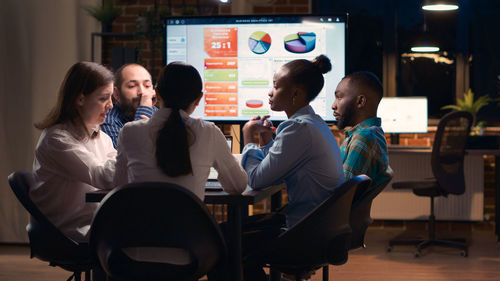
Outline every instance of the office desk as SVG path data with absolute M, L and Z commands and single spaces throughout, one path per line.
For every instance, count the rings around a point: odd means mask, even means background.
M 256 203 L 263 200 L 280 191 L 284 186 L 280 185 L 278 186 L 273 186 L 263 190 L 256 191 L 248 188 L 240 195 L 232 195 L 222 191 L 206 191 L 204 203 L 213 204 L 223 204 L 228 205 L 228 228 L 227 243 L 229 250 L 230 281 L 239 281 L 243 279 L 242 256 L 242 220 L 245 208 L 252 204 Z M 86 202 L 100 202 L 106 195 L 108 191 L 97 191 L 86 194 Z
M 493 150 L 471 149 L 466 151 L 469 154 L 489 155 L 495 157 L 495 162 L 494 160 L 495 166 L 495 233 L 497 237 L 497 242 L 500 242 L 500 149 Z
M 465 162 L 466 186 L 466 194 L 463 196 L 451 196 L 444 200 L 436 202 L 436 217 L 441 219 L 450 220 L 469 220 L 476 221 L 483 220 L 483 196 L 484 189 L 483 178 L 479 178 L 479 174 L 483 174 L 483 164 L 482 155 L 495 156 L 495 233 L 500 243 L 500 150 L 467 149 Z M 410 190 L 407 194 L 402 191 L 393 191 L 390 184 L 374 201 L 372 208 L 372 216 L 376 219 L 420 219 L 428 217 L 428 201 L 424 198 L 416 198 Z M 395 173 L 393 182 L 398 181 L 411 180 L 429 177 L 433 177 L 430 166 L 431 149 L 393 149 L 389 148 L 389 155 L 390 163 Z M 464 197 L 472 192 L 478 193 L 470 198 L 474 198 L 474 202 L 479 201 L 481 206 L 480 213 L 475 212 L 470 218 L 466 216 L 459 217 L 450 217 L 448 213 L 444 214 L 445 209 L 449 210 L 449 206 L 456 206 L 458 210 L 465 212 L 470 206 L 463 203 Z M 419 204 L 420 200 L 424 201 Z

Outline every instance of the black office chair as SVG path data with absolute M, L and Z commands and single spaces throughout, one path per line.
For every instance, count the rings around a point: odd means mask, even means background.
M 461 250 L 461 256 L 468 256 L 468 248 L 465 239 L 458 239 L 448 240 L 436 239 L 435 232 L 434 198 L 438 196 L 442 196 L 447 197 L 448 194 L 460 195 L 465 192 L 464 162 L 465 148 L 466 142 L 469 135 L 473 118 L 470 113 L 462 111 L 457 111 L 446 114 L 439 122 L 434 141 L 431 158 L 431 165 L 434 178 L 428 180 L 397 182 L 391 186 L 395 189 L 412 189 L 415 195 L 430 197 L 430 214 L 428 222 L 428 239 L 394 239 L 389 241 L 389 246 L 386 251 L 391 251 L 393 246 L 398 245 L 417 245 L 417 250 L 414 255 L 417 257 L 421 255 L 421 250 L 430 246 L 435 245 L 456 248 Z
M 12 190 L 18 199 L 31 216 L 30 221 L 26 228 L 28 233 L 31 251 L 31 258 L 35 257 L 43 261 L 49 262 L 49 266 L 57 266 L 73 273 L 68 280 L 73 278 L 77 281 L 81 281 L 81 273 L 85 271 L 85 280 L 90 280 L 90 273 L 94 264 L 91 259 L 89 249 L 87 243 L 78 243 L 68 237 L 55 227 L 39 209 L 29 197 L 29 190 L 33 183 L 33 176 L 31 173 L 18 171 L 9 175 L 8 180 Z
M 373 220 L 370 215 L 371 211 L 372 202 L 375 197 L 383 191 L 388 184 L 392 179 L 391 175 L 387 180 L 377 186 L 373 187 L 367 186 L 369 187 L 364 190 L 359 186 L 356 192 L 351 209 L 350 220 L 350 225 L 352 230 L 350 250 L 356 249 L 361 247 L 364 248 L 366 247 L 365 243 L 364 243 L 366 231 L 368 226 L 372 224 Z
M 90 248 L 106 273 L 113 279 L 129 281 L 136 280 L 146 281 L 151 280 L 197 280 L 216 267 L 220 270 L 226 263 L 227 252 L 226 245 L 218 225 L 201 200 L 190 191 L 183 187 L 170 183 L 148 182 L 129 184 L 111 191 L 103 200 L 95 214 L 90 231 Z
M 356 191 L 351 208 L 350 219 L 350 225 L 352 232 L 350 239 L 350 243 L 349 250 L 353 250 L 361 247 L 365 248 L 366 246 L 364 242 L 366 231 L 368 227 L 373 221 L 370 215 L 371 208 L 373 199 L 383 190 L 392 179 L 392 176 L 379 185 L 373 188 L 367 184 L 359 185 Z M 328 266 L 323 266 L 323 278 L 325 281 L 325 276 L 328 276 Z
M 359 186 L 370 185 L 371 181 L 366 175 L 359 175 L 347 181 L 335 190 L 333 194 L 288 230 L 245 257 L 247 260 L 258 261 L 267 264 L 274 270 L 290 275 L 295 276 L 296 280 L 301 280 L 312 272 L 328 264 L 341 265 L 347 261 L 350 242 L 351 229 L 349 225 L 349 218 L 352 201 L 355 191 Z M 328 275 L 324 275 L 323 280 L 328 281 Z

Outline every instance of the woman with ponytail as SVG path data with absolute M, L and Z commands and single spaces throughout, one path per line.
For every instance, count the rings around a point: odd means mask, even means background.
M 258 117 L 246 123 L 243 128 L 244 141 L 245 145 L 242 157 L 242 165 L 248 174 L 250 187 L 254 189 L 260 189 L 279 183 L 285 182 L 289 201 L 286 213 L 286 223 L 289 228 L 331 194 L 335 188 L 344 182 L 341 156 L 337 142 L 327 125 L 309 104 L 322 90 L 324 83 L 323 74 L 329 72 L 332 66 L 329 59 L 323 54 L 311 61 L 303 59 L 291 61 L 283 65 L 274 75 L 272 88 L 269 93 L 269 103 L 272 111 L 284 111 L 289 118 L 277 127 L 275 140 L 272 139 L 273 131 L 270 127 L 266 117 Z M 253 142 L 253 137 L 256 133 L 260 134 L 260 146 Z
M 333 193 L 334 189 L 345 181 L 339 147 L 334 136 L 320 116 L 316 115 L 309 103 L 315 99 L 322 89 L 324 84 L 323 74 L 331 70 L 330 60 L 322 54 L 311 61 L 303 59 L 294 60 L 285 64 L 274 74 L 272 87 L 268 95 L 271 111 L 285 111 L 288 118 L 277 127 L 274 140 L 274 132 L 267 116 L 254 118 L 246 123 L 243 128 L 244 146 L 241 163 L 248 175 L 250 187 L 257 190 L 285 182 L 288 196 L 288 206 L 270 215 L 249 217 L 244 224 L 243 252 L 256 251 L 282 232 L 282 227 L 291 227 Z M 249 257 L 244 265 L 245 280 L 267 280 L 262 268 L 263 264 L 260 259 Z M 254 143 L 254 134 L 259 134 L 259 144 Z
M 164 181 L 174 183 L 185 187 L 190 190 L 203 200 L 205 192 L 205 184 L 210 171 L 210 167 L 214 167 L 218 172 L 218 178 L 224 190 L 229 193 L 238 194 L 245 190 L 248 178 L 246 174 L 231 153 L 223 133 L 213 123 L 189 117 L 202 98 L 202 81 L 198 72 L 193 66 L 179 62 L 172 62 L 162 69 L 158 79 L 156 90 L 162 104 L 161 109 L 148 120 L 140 120 L 128 123 L 122 128 L 118 140 L 118 152 L 115 179 L 116 186 L 132 182 L 155 181 Z

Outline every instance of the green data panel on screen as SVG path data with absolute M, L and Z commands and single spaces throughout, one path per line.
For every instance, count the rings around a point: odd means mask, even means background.
M 213 69 L 209 70 L 205 70 L 204 73 L 204 77 L 205 81 L 237 81 L 238 77 L 238 75 L 237 70 L 233 69 Z
M 269 110 L 263 109 L 243 109 L 242 111 L 242 115 L 246 116 L 250 116 L 265 115 L 269 114 Z
M 242 83 L 242 85 L 247 86 L 268 86 L 269 84 L 269 80 L 243 80 Z

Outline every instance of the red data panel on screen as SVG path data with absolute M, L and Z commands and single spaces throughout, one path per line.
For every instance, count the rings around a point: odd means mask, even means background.
M 205 106 L 205 115 L 208 116 L 237 116 L 238 112 L 237 106 L 223 105 L 209 105 Z
M 209 59 L 205 59 L 205 69 L 237 69 L 238 65 L 237 60 L 236 58 L 207 58 Z
M 237 28 L 204 28 L 204 48 L 206 53 L 211 57 L 237 57 Z
M 237 82 L 205 82 L 204 88 L 206 93 L 237 93 L 238 88 L 237 86 Z
M 208 104 L 237 104 L 237 94 L 207 94 L 209 93 L 205 94 L 205 103 Z

